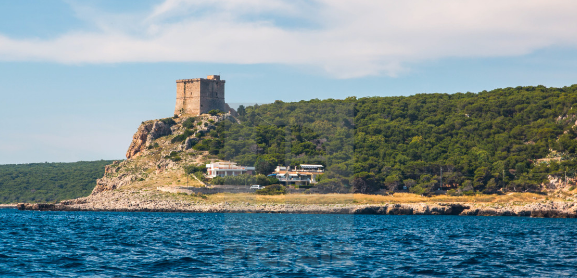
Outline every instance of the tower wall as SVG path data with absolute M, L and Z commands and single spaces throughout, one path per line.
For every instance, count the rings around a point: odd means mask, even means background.
M 225 93 L 224 89 L 225 81 L 220 79 L 220 76 L 214 75 L 204 79 L 204 78 L 176 80 L 177 90 L 175 112 L 176 115 L 180 114 L 197 115 L 203 114 L 215 109 L 225 112 Z

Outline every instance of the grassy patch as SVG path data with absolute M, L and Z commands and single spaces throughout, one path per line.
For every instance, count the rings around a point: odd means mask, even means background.
M 513 193 L 506 195 L 486 195 L 464 196 L 453 196 L 441 195 L 430 197 L 424 197 L 420 195 L 408 193 L 396 193 L 392 195 L 341 194 L 296 194 L 274 195 L 257 195 L 249 193 L 239 193 L 235 194 L 229 193 L 221 193 L 206 196 L 208 201 L 217 203 L 221 202 L 238 203 L 251 202 L 262 203 L 285 204 L 317 204 L 321 205 L 328 204 L 374 204 L 397 203 L 428 203 L 451 202 L 482 203 L 490 204 L 495 203 L 513 203 L 521 205 L 527 203 L 544 201 L 547 197 L 542 195 L 531 193 Z

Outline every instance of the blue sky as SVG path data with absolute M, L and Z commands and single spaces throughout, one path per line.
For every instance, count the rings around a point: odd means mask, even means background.
M 175 99 L 175 80 L 219 74 L 226 80 L 227 103 L 268 103 L 276 100 L 297 101 L 304 99 L 410 95 L 420 93 L 440 93 L 471 92 L 524 85 L 567 86 L 577 83 L 577 1 L 559 0 L 542 1 L 530 0 L 493 1 L 457 0 L 355 1 L 333 0 L 304 1 L 296 0 L 140 0 L 136 1 L 82 0 L 0 0 L 0 164 L 56 161 L 60 162 L 122 158 L 140 121 L 172 116 Z

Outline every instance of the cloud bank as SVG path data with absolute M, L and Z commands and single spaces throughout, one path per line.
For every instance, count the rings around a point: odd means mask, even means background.
M 145 13 L 123 14 L 110 14 L 72 2 L 78 16 L 97 27 L 88 31 L 72 31 L 50 39 L 15 39 L 0 34 L 0 61 L 47 61 L 61 63 L 183 62 L 199 62 L 245 64 L 269 63 L 318 68 L 335 78 L 352 78 L 373 75 L 395 76 L 409 69 L 407 65 L 424 61 L 454 57 L 491 57 L 524 55 L 540 49 L 555 46 L 577 48 L 577 36 L 574 31 L 577 26 L 577 1 L 571 0 L 436 0 L 380 0 L 319 0 L 311 1 L 289 0 L 166 0 Z

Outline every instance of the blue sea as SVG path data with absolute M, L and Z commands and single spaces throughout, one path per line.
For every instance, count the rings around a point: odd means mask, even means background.
M 81 276 L 120 277 L 212 277 L 216 276 L 233 277 L 243 276 L 260 277 L 337 277 L 348 276 L 371 277 L 398 276 L 489 276 L 494 277 L 549 276 L 577 276 L 577 219 L 541 219 L 510 217 L 420 216 L 247 214 L 143 213 L 87 212 L 40 212 L 0 209 L 0 277 L 52 277 Z

